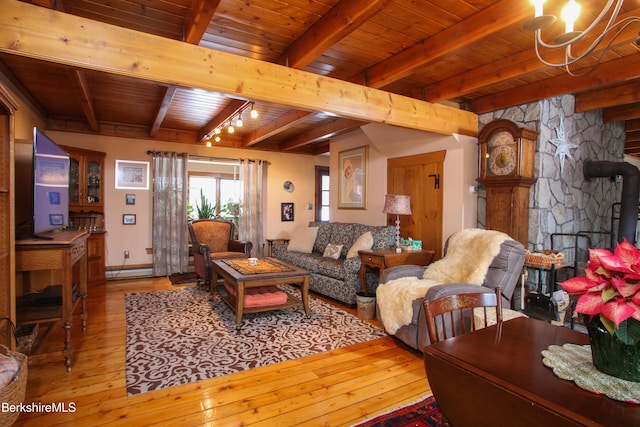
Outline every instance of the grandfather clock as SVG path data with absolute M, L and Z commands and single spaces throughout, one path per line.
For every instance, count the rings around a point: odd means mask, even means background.
M 486 228 L 504 232 L 527 247 L 528 243 L 529 195 L 531 185 L 535 183 L 534 168 L 535 143 L 538 133 L 532 130 L 517 125 L 510 120 L 500 119 L 491 122 L 484 126 L 479 135 L 479 164 L 480 175 L 477 181 L 486 187 Z

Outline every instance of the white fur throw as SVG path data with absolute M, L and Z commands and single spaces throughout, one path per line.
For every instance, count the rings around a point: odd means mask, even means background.
M 491 263 L 500 250 L 500 245 L 506 240 L 512 239 L 506 234 L 498 231 L 477 229 L 465 229 L 452 235 L 448 243 L 447 253 L 445 257 L 431 264 L 425 271 L 423 278 L 408 277 L 396 279 L 380 285 L 377 289 L 377 303 L 383 325 L 388 333 L 393 334 L 401 327 L 411 323 L 413 315 L 412 301 L 417 298 L 424 297 L 429 288 L 435 285 L 445 283 L 467 283 L 481 285 Z

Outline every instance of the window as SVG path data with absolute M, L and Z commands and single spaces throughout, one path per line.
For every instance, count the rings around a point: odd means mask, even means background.
M 315 194 L 315 203 L 316 207 L 315 212 L 315 220 L 318 221 L 328 222 L 330 219 L 329 192 L 330 186 L 329 167 L 316 166 L 316 170 L 315 185 L 316 189 Z
M 217 173 L 193 172 L 189 172 L 189 215 L 191 218 L 210 217 L 221 217 L 225 219 L 234 220 L 238 214 L 238 204 L 240 200 L 240 182 L 232 175 L 228 175 Z

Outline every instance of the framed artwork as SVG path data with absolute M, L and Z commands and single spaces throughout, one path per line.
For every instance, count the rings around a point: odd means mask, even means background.
M 126 225 L 135 225 L 136 223 L 136 215 L 134 214 L 123 214 L 123 224 Z
M 366 209 L 368 153 L 368 146 L 364 146 L 357 148 L 343 151 L 339 153 L 339 165 L 340 171 L 339 180 L 338 203 L 338 209 Z
M 135 205 L 135 198 L 136 198 L 135 194 L 126 194 L 126 205 Z
M 285 222 L 288 221 L 294 221 L 294 203 L 288 202 L 284 203 L 281 203 L 281 221 Z
M 116 160 L 116 166 L 115 189 L 136 189 L 147 190 L 149 187 L 149 162 Z

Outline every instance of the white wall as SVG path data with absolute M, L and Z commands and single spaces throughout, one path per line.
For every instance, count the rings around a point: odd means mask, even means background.
M 306 209 L 308 203 L 314 204 L 314 178 L 316 165 L 329 166 L 329 156 L 314 156 L 224 148 L 210 148 L 200 145 L 189 145 L 139 139 L 129 139 L 63 132 L 45 132 L 58 144 L 84 148 L 107 153 L 105 163 L 105 226 L 107 230 L 107 267 L 119 268 L 124 262 L 123 254 L 125 250 L 130 251 L 130 257 L 127 261 L 127 265 L 147 265 L 152 263 L 151 256 L 146 250 L 151 247 L 151 217 L 152 209 L 151 190 L 125 190 L 115 189 L 115 160 L 152 161 L 147 150 L 187 152 L 192 155 L 237 158 L 263 159 L 269 161 L 268 172 L 268 183 L 266 191 L 267 209 L 265 215 L 264 232 L 265 238 L 288 237 L 298 224 L 306 224 L 314 219 L 314 211 Z M 281 222 L 280 207 L 281 202 L 293 202 L 295 207 L 295 222 Z M 124 214 L 136 214 L 136 225 L 122 225 L 122 216 Z M 283 184 L 287 179 L 295 184 L 295 191 L 291 193 L 284 191 Z M 125 204 L 125 195 L 130 193 L 136 194 L 136 201 L 134 206 Z M 256 246 L 262 243 L 254 242 Z
M 362 222 L 378 225 L 385 224 L 386 215 L 382 213 L 387 182 L 386 181 L 387 159 L 446 150 L 442 183 L 444 187 L 443 208 L 443 241 L 455 231 L 477 226 L 477 195 L 469 189 L 477 185 L 476 179 L 478 175 L 478 155 L 477 138 L 455 135 L 447 136 L 375 123 L 371 123 L 361 127 L 362 136 L 356 139 L 351 138 L 351 134 L 340 140 L 332 141 L 331 150 L 331 159 L 332 171 L 338 171 L 338 152 L 362 145 L 370 144 L 369 155 L 370 166 L 369 171 L 369 200 L 367 212 L 359 215 L 367 220 Z M 348 211 L 334 209 L 332 211 L 332 219 L 341 220 L 359 216 Z M 332 205 L 337 207 L 337 187 L 333 188 L 333 184 L 337 185 L 337 176 L 332 172 Z

